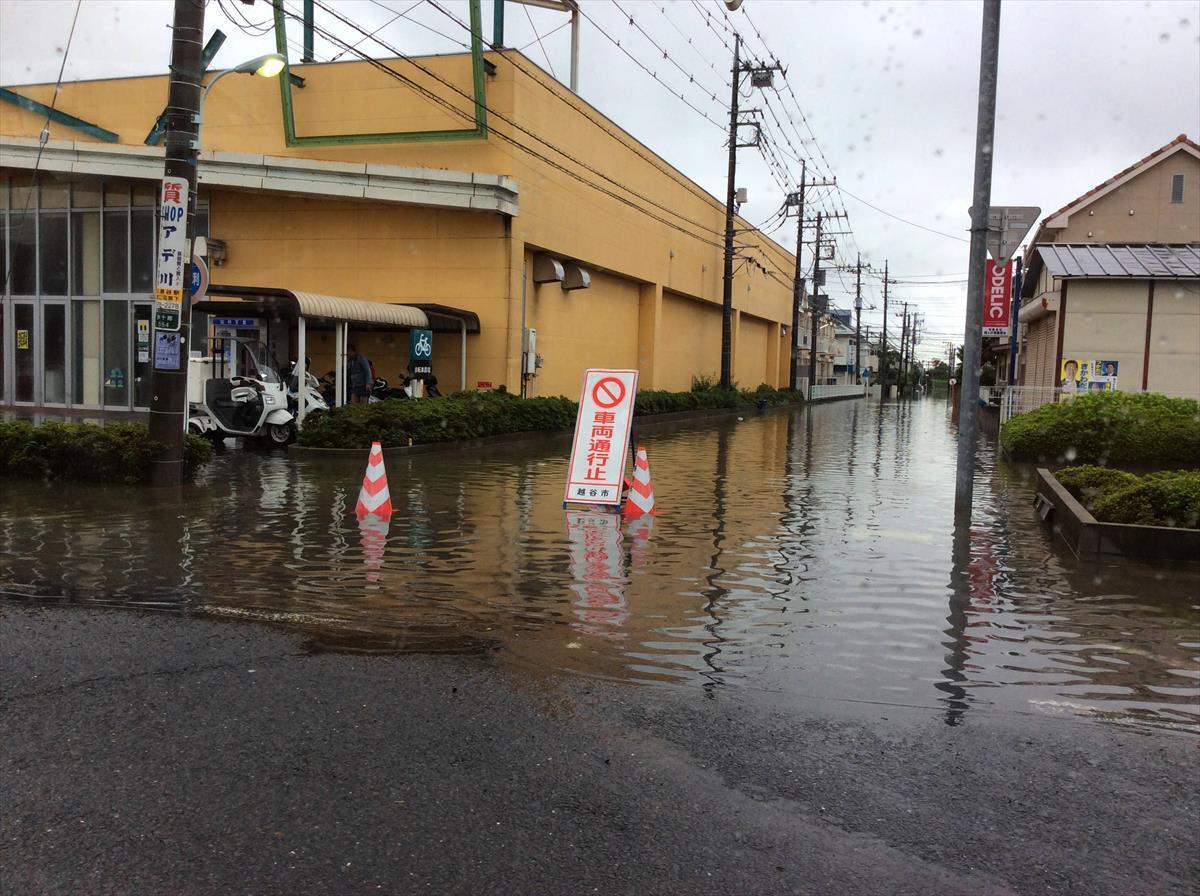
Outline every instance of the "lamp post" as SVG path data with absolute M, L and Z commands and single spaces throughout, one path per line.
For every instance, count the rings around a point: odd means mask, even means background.
M 165 170 L 162 185 L 155 296 L 154 345 L 149 426 L 151 438 L 164 446 L 162 454 L 153 461 L 151 480 L 155 485 L 180 485 L 183 477 L 183 451 L 187 417 L 187 385 L 189 346 L 189 288 L 197 187 L 197 169 L 204 98 L 218 80 L 228 73 L 246 73 L 275 78 L 287 65 L 281 54 L 267 54 L 217 73 L 202 89 L 201 53 L 204 5 L 190 0 L 176 0 L 173 33 L 167 117 Z

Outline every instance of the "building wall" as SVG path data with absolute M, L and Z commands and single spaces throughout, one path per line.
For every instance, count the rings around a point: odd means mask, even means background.
M 1186 243 L 1200 241 L 1200 160 L 1183 150 L 1178 150 L 1138 176 L 1071 215 L 1067 227 L 1048 231 L 1054 243 L 1119 243 L 1134 242 Z M 1170 203 L 1172 176 L 1184 174 L 1184 202 Z
M 1147 383 L 1148 390 L 1200 396 L 1200 283 L 1159 281 L 1155 285 L 1151 326 L 1150 353 Z
M 362 164 L 386 164 L 510 175 L 519 188 L 519 215 L 509 219 L 490 213 L 223 190 L 213 197 L 212 236 L 226 241 L 230 262 L 213 276 L 217 282 L 300 289 L 382 301 L 431 301 L 466 308 L 480 314 L 482 332 L 468 341 L 468 385 L 482 381 L 519 389 L 521 264 L 534 250 L 579 263 L 592 274 L 592 288 L 568 295 L 556 286 L 541 286 L 526 304 L 526 324 L 537 327 L 547 365 L 538 376 L 538 394 L 575 394 L 585 366 L 640 366 L 647 388 L 689 388 L 693 376 L 719 374 L 723 205 L 514 50 L 488 54 L 498 73 L 487 79 L 488 139 L 360 145 L 287 146 L 283 135 L 279 83 L 248 77 L 225 78 L 206 102 L 203 149 Z M 307 86 L 292 91 L 297 133 L 310 136 L 466 126 L 465 122 L 364 62 L 296 66 Z M 746 320 L 746 331 L 734 330 L 736 378 L 747 385 L 779 382 L 780 352 L 770 335 L 790 320 L 792 255 L 738 218 L 739 242 L 756 263 L 738 265 L 733 294 L 736 321 Z M 166 101 L 166 77 L 160 76 L 64 84 L 55 106 L 117 132 L 123 144 L 140 145 Z M 469 56 L 453 55 L 416 60 L 460 90 L 470 91 Z M 7 103 L 0 108 L 0 134 L 36 138 L 44 121 Z M 404 73 L 464 113 L 470 102 L 410 64 Z M 440 336 L 433 367 L 442 384 L 458 383 L 457 355 L 443 356 Z M 53 84 L 19 88 L 28 97 L 50 103 Z M 91 140 L 81 133 L 56 128 L 54 139 Z M 390 344 L 371 338 L 372 349 L 385 357 Z M 644 301 L 647 284 L 663 301 Z M 581 334 L 611 334 L 600 341 Z
M 1119 365 L 1117 388 L 1122 391 L 1141 391 L 1142 383 L 1148 286 L 1147 281 L 1127 281 L 1080 280 L 1071 282 L 1068 293 L 1062 359 L 1115 360 Z
M 691 388 L 693 375 L 716 379 L 720 370 L 721 311 L 718 306 L 699 302 L 676 293 L 664 292 L 662 303 L 662 328 L 666 334 L 658 349 L 666 374 L 656 388 L 671 390 L 685 390 Z

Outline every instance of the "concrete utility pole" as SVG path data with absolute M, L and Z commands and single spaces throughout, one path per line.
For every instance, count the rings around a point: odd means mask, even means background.
M 856 296 L 855 300 L 856 322 L 855 355 L 855 384 L 861 384 L 861 362 L 860 358 L 861 336 L 861 314 L 862 308 L 861 275 L 862 271 L 861 254 L 856 257 Z
M 797 222 L 797 237 L 795 259 L 795 271 L 793 289 L 791 354 L 789 387 L 794 389 L 797 383 L 799 358 L 799 332 L 802 300 L 804 293 L 804 280 L 802 258 L 806 185 L 806 161 L 801 159 L 802 171 L 799 192 L 794 194 L 795 199 Z
M 880 355 L 880 382 L 882 386 L 881 400 L 887 397 L 887 385 L 886 380 L 888 364 L 887 359 L 887 331 L 889 294 L 888 289 L 889 284 L 888 267 L 888 261 L 885 260 L 883 283 L 883 308 L 882 343 Z
M 823 217 L 819 212 L 816 218 L 816 233 L 814 245 L 814 255 L 813 272 L 814 292 L 809 302 L 809 307 L 811 322 L 811 335 L 809 355 L 809 376 L 807 400 L 811 403 L 815 384 L 818 331 L 818 317 L 816 305 L 816 299 L 819 294 L 820 281 L 821 244 Z
M 773 83 L 773 71 L 784 69 L 779 65 L 762 66 L 742 62 L 740 56 L 740 35 L 735 34 L 734 55 L 732 73 L 727 182 L 722 305 L 721 388 L 730 388 L 732 380 L 732 308 L 735 204 L 736 198 L 736 152 L 740 145 L 738 141 L 738 130 L 741 123 L 739 115 L 739 90 L 742 73 L 750 73 L 752 87 L 766 87 Z M 758 146 L 757 138 L 753 143 L 743 145 Z
M 982 313 L 993 161 L 1001 0 L 984 0 L 982 26 L 974 185 L 968 271 L 967 305 L 964 335 L 962 384 L 959 400 L 959 421 L 955 500 L 955 523 L 969 524 L 971 517 L 976 446 L 978 435 L 978 408 L 982 328 Z
M 902 399 L 904 395 L 906 368 L 906 353 L 908 341 L 909 324 L 908 301 L 903 303 L 902 324 L 902 329 L 899 349 L 898 396 Z
M 151 481 L 156 485 L 177 485 L 182 482 L 184 433 L 186 424 L 191 251 L 196 200 L 198 144 L 198 114 L 201 100 L 204 0 L 175 0 L 168 100 L 165 112 L 165 178 L 186 181 L 188 189 L 185 218 L 186 246 L 183 261 L 184 283 L 178 335 L 178 366 L 159 366 L 157 357 L 152 369 L 149 431 L 151 439 L 166 446 L 163 455 L 153 462 Z M 159 336 L 156 321 L 155 346 Z

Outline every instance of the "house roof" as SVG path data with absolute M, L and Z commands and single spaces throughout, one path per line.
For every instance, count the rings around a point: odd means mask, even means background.
M 1034 247 L 1052 277 L 1064 279 L 1200 279 L 1200 245 L 1107 244 L 1045 244 Z
M 1058 221 L 1059 218 L 1067 218 L 1076 211 L 1115 189 L 1166 157 L 1179 151 L 1183 151 L 1200 158 L 1200 145 L 1190 139 L 1184 134 L 1180 134 L 1173 140 L 1099 184 L 1043 219 L 1038 235 L 1040 237 L 1042 228 L 1066 226 L 1067 220 Z

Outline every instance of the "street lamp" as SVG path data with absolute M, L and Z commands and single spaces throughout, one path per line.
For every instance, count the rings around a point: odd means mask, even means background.
M 275 78 L 282 72 L 286 65 L 286 60 L 281 54 L 271 53 L 254 58 L 234 67 L 217 72 L 204 88 L 201 95 L 197 112 L 193 119 L 197 127 L 196 144 L 194 148 L 199 149 L 200 128 L 202 124 L 204 103 L 209 92 L 220 79 L 226 75 L 233 73 L 240 73 L 256 75 L 266 78 Z

